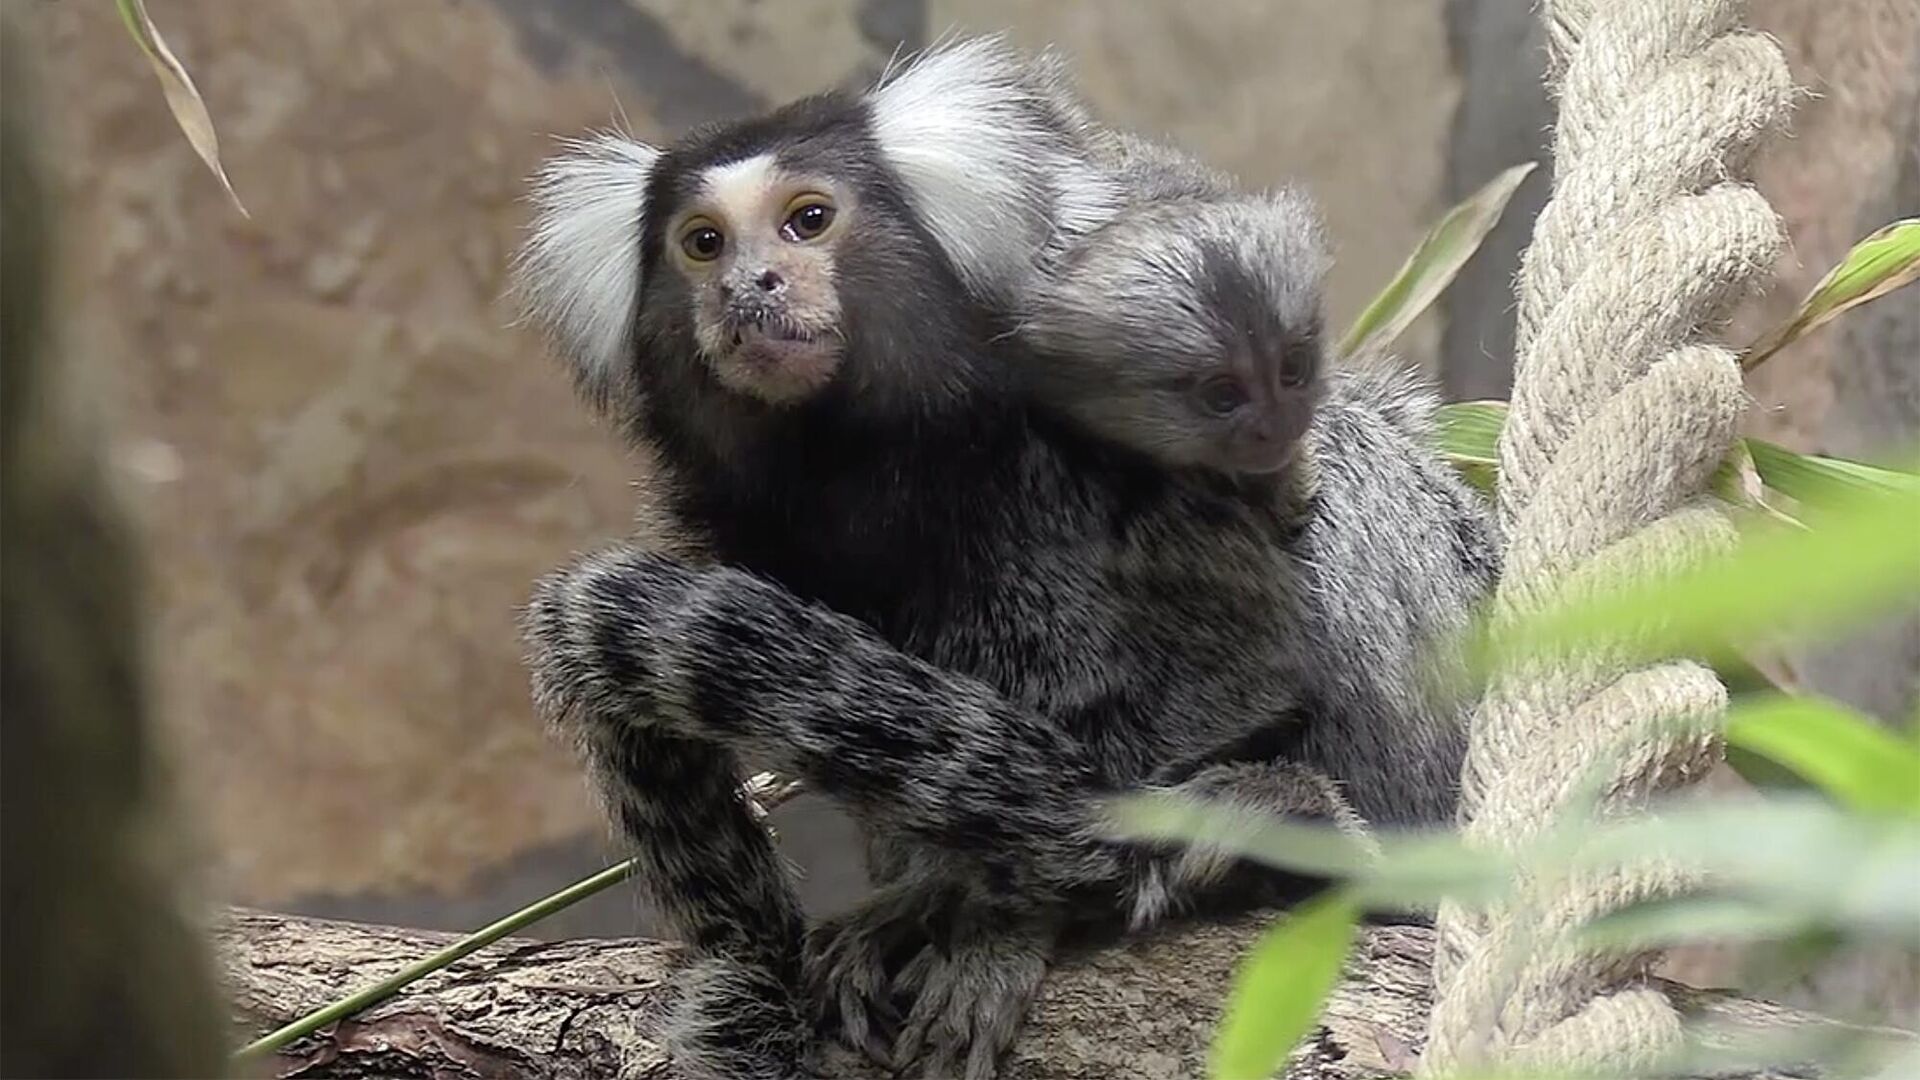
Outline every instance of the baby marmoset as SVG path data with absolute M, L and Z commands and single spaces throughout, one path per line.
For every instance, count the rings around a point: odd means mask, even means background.
M 1163 464 L 1254 477 L 1277 473 L 1293 461 L 1322 390 L 1323 326 L 1321 299 L 1329 257 L 1324 225 L 1311 199 L 1295 189 L 1257 195 L 1235 191 L 1231 179 L 1172 148 L 1115 132 L 1102 154 L 1128 199 L 1112 221 L 1076 240 L 1036 280 L 1018 314 L 1021 334 L 1037 355 L 1029 371 L 1035 396 L 1103 439 L 1139 450 Z

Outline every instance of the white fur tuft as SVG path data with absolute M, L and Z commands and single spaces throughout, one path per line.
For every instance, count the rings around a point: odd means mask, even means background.
M 1026 59 L 997 35 L 945 42 L 887 73 L 867 97 L 878 145 L 905 185 L 910 202 L 972 291 L 989 302 L 1008 303 L 1019 297 L 1035 267 L 1068 240 L 1108 221 L 1121 205 L 1121 188 L 1109 174 L 1091 164 L 1085 149 L 1091 125 L 1065 85 L 1064 68 L 1055 56 Z
M 662 151 L 616 133 L 602 133 L 586 139 L 566 141 L 566 151 L 545 164 L 531 182 L 531 200 L 536 208 L 528 239 L 515 261 L 515 285 L 525 317 L 541 327 L 570 361 L 581 389 L 597 401 L 605 401 L 629 358 L 633 322 L 640 284 L 640 239 L 644 220 L 647 183 Z

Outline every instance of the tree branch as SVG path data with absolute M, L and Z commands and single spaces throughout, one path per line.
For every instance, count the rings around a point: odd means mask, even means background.
M 280 1077 L 587 1078 L 676 1076 L 657 1046 L 657 1026 L 670 1000 L 683 952 L 675 945 L 635 939 L 546 942 L 511 938 L 474 955 L 368 1012 L 298 1043 L 270 1063 Z M 1204 1075 L 1205 1051 L 1233 970 L 1264 921 L 1248 919 L 1220 924 L 1191 924 L 1071 958 L 1051 977 L 1004 1075 L 1010 1080 L 1157 1080 Z M 276 1027 L 440 948 L 455 935 L 308 919 L 235 908 L 214 932 L 242 1022 L 253 1033 Z M 1356 1080 L 1405 1074 L 1420 1049 L 1429 1002 L 1430 930 L 1378 926 L 1364 931 L 1345 982 L 1326 1009 L 1322 1028 L 1297 1052 L 1288 1080 Z M 1684 1013 L 1731 1025 L 1731 1039 L 1803 1025 L 1836 1027 L 1833 1022 L 1737 995 L 1664 984 Z M 829 1075 L 877 1079 L 886 1073 L 836 1053 L 824 1063 Z

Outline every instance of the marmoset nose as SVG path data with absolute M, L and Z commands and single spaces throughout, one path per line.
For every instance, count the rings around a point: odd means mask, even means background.
M 777 291 L 784 285 L 784 280 L 780 274 L 773 270 L 769 269 L 763 271 L 754 281 L 762 291 L 770 293 Z

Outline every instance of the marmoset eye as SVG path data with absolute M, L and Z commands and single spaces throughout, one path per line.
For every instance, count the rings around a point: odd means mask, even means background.
M 788 213 L 781 230 L 790 239 L 803 242 L 818 238 L 831 226 L 836 216 L 835 206 L 824 195 L 810 193 L 796 197 L 789 205 Z
M 719 257 L 725 249 L 724 235 L 710 222 L 698 221 L 683 229 L 680 242 L 682 251 L 688 258 L 698 262 L 710 262 Z

